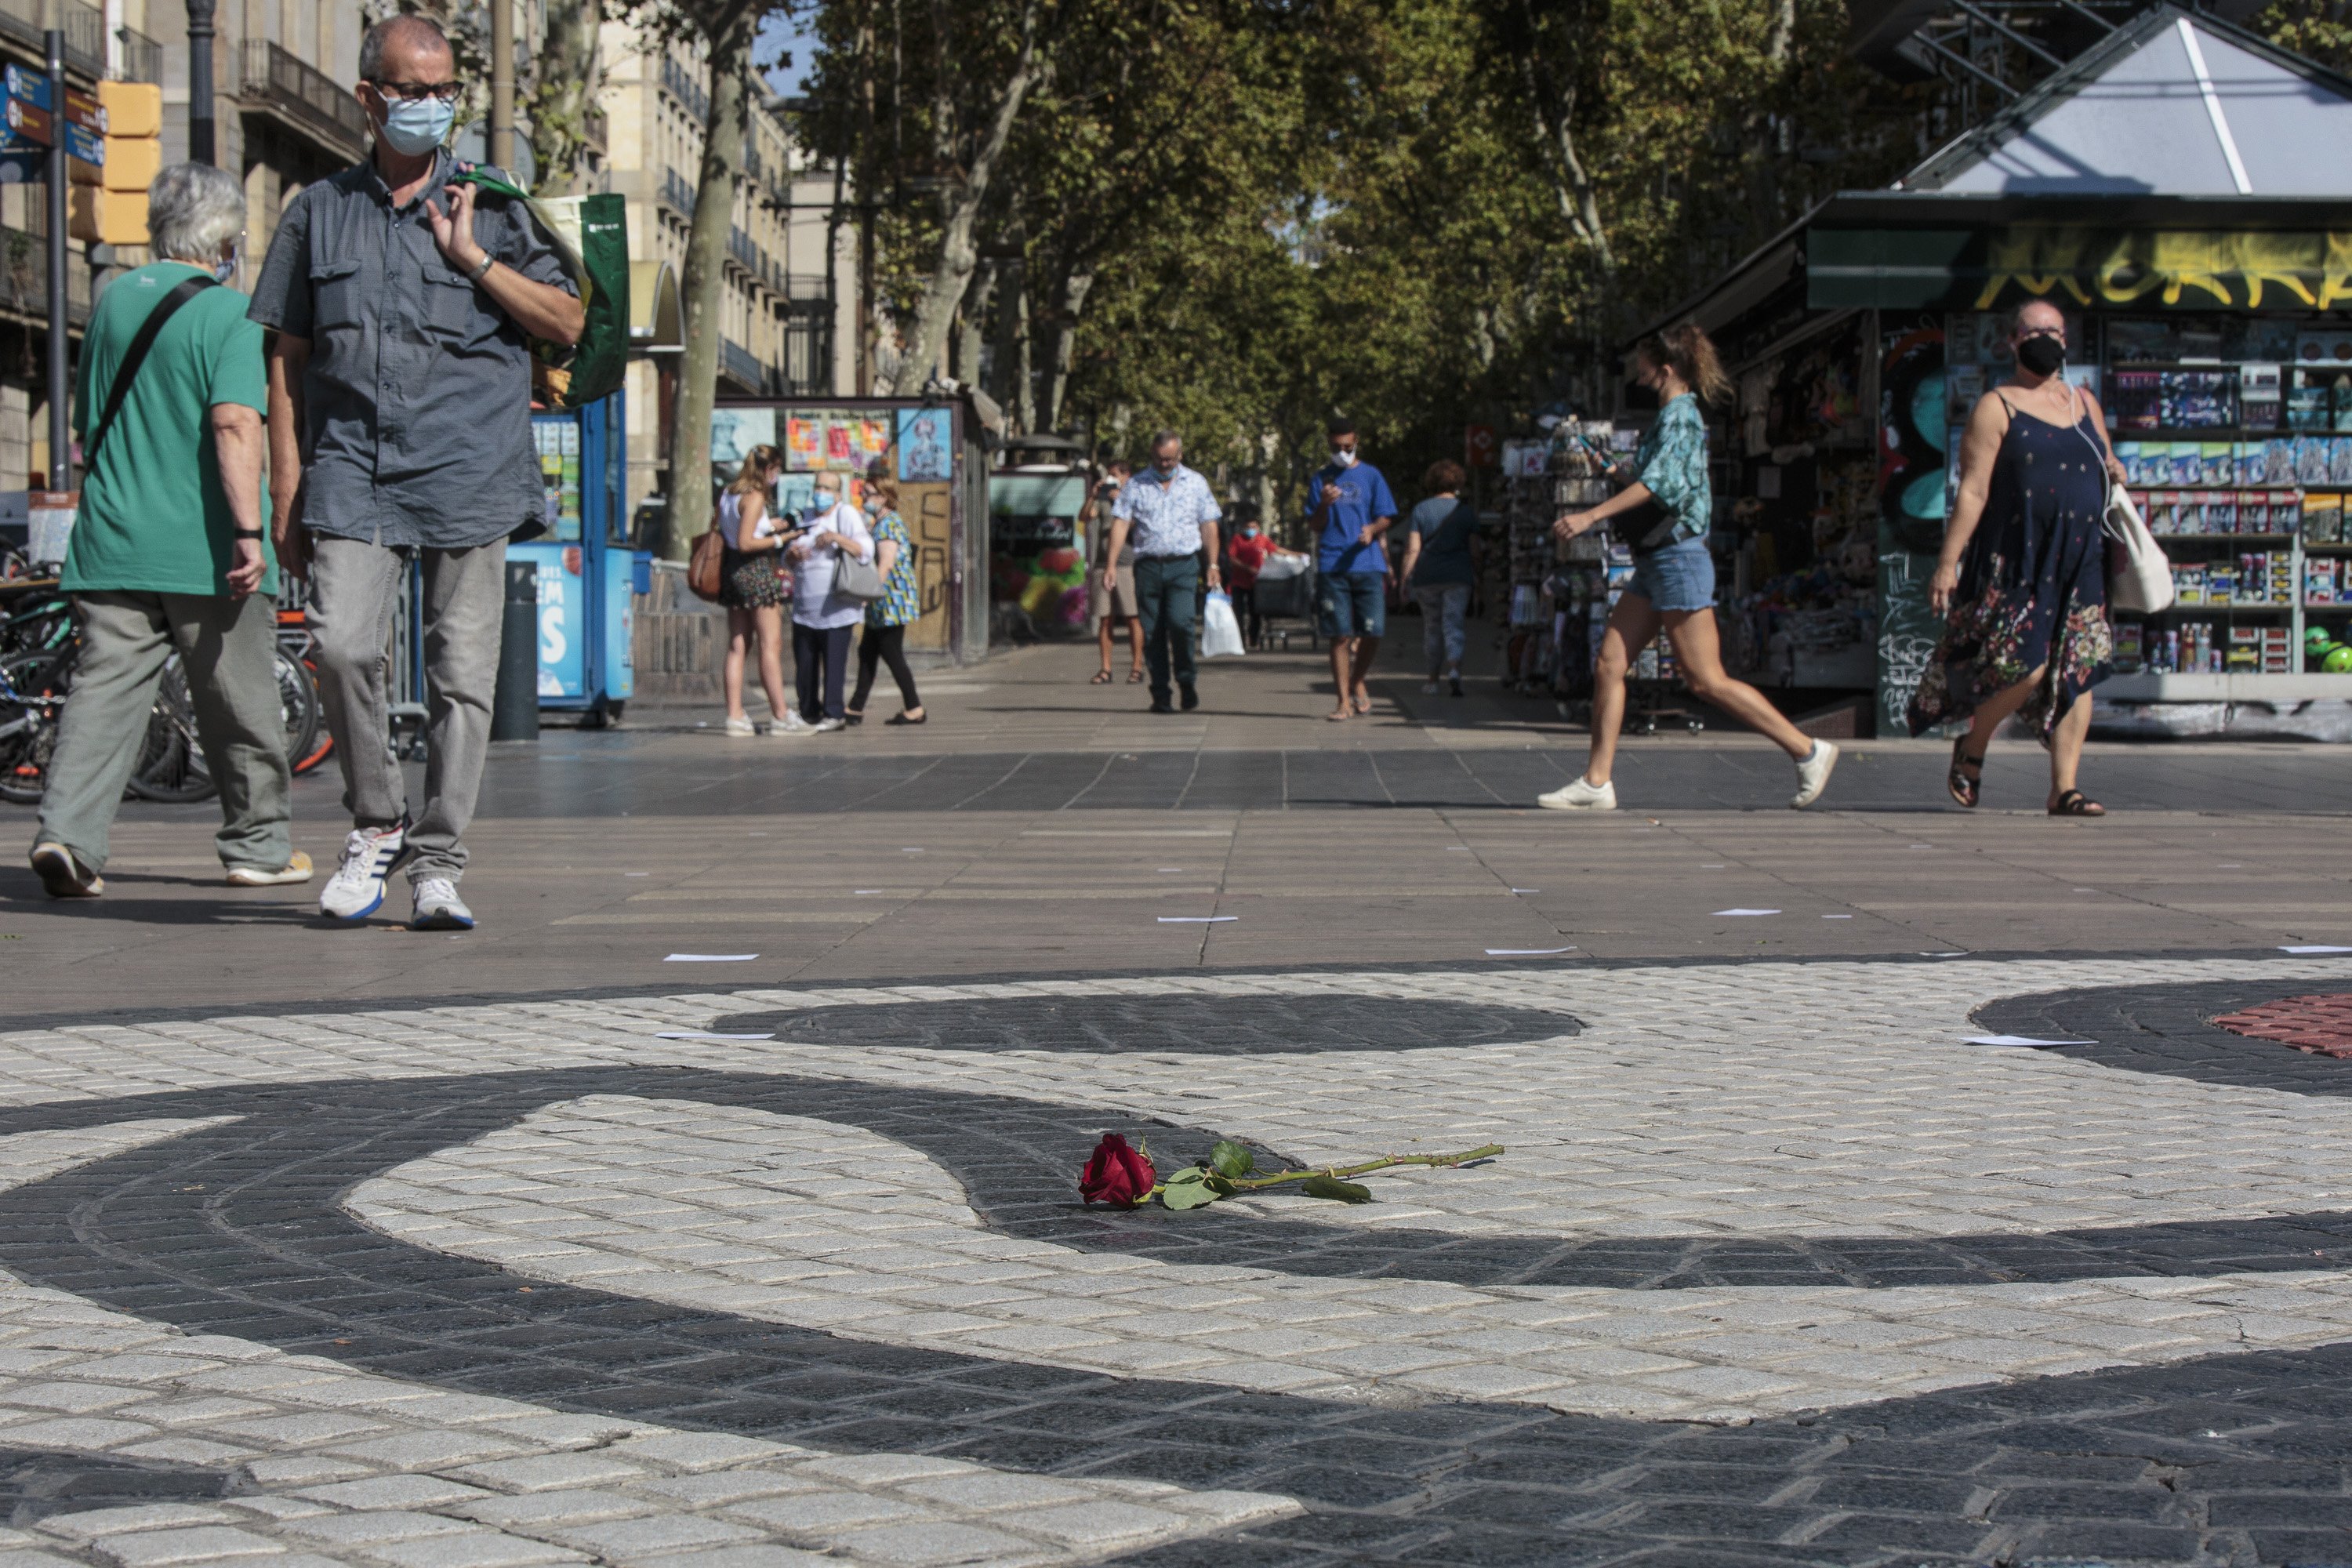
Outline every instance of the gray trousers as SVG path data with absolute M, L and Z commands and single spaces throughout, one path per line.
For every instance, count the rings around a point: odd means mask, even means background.
M 215 842 L 225 867 L 280 870 L 290 861 L 290 768 L 275 667 L 275 603 L 258 594 L 238 600 L 224 596 L 106 590 L 78 595 L 82 643 L 46 784 L 37 840 L 61 843 L 89 868 L 101 868 L 108 859 L 110 826 L 146 738 L 160 677 L 176 647 L 187 675 L 202 752 L 218 788 L 224 823 Z
M 461 838 L 475 809 L 489 735 L 503 617 L 505 542 L 458 550 L 422 549 L 422 637 L 428 715 L 425 801 L 406 836 L 408 880 L 461 877 L 468 858 Z M 394 620 L 409 557 L 395 549 L 366 542 L 312 535 L 308 621 L 315 641 L 320 691 L 345 784 L 344 803 L 357 826 L 385 827 L 409 816 L 405 779 L 390 745 L 389 658 Z

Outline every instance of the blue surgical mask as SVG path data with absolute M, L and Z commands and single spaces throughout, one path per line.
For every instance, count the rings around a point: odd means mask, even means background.
M 222 284 L 231 284 L 237 277 L 241 264 L 244 247 L 241 238 L 234 246 L 229 255 L 218 263 L 213 270 L 215 279 Z
M 1244 538 L 1255 538 L 1258 536 L 1259 529 L 1254 525 L 1244 527 L 1241 531 Z
M 388 102 L 386 116 L 379 132 L 394 152 L 412 158 L 432 153 L 443 143 L 454 121 L 455 105 L 433 97 L 420 100 L 394 100 Z
M 825 489 L 816 489 L 813 496 L 813 504 L 815 509 L 821 511 L 832 510 L 837 502 L 838 496 L 836 491 Z

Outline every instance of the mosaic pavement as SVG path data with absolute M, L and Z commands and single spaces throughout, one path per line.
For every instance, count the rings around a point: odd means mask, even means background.
M 0 1563 L 672 1564 L 1790 1563 L 2352 1562 L 2352 1064 L 2212 1026 L 2212 1017 L 2352 989 L 2352 961 L 2283 957 L 1508 967 L 840 988 L 185 1020 L 0 1034 Z M 1506 1143 L 1506 1157 L 1463 1170 L 1377 1175 L 1368 1206 L 1259 1196 L 1187 1215 L 1081 1209 L 1074 1173 L 1104 1129 L 1148 1136 L 1165 1170 L 1226 1135 L 1299 1163 Z M 2081 1042 L 2043 1047 L 1966 1044 L 1980 1034 Z

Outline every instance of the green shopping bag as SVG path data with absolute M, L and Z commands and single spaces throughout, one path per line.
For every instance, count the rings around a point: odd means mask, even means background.
M 551 406 L 574 409 L 605 396 L 623 384 L 629 343 L 629 267 L 625 199 L 613 193 L 540 199 L 478 166 L 464 167 L 452 178 L 524 204 L 558 255 L 562 268 L 578 288 L 586 318 L 578 344 L 564 345 L 534 339 L 530 342 Z

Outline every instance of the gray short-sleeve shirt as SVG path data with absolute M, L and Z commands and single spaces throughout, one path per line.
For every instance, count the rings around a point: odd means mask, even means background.
M 465 548 L 499 540 L 543 519 L 543 489 L 530 427 L 530 356 L 520 331 L 489 296 L 451 268 L 434 242 L 425 207 L 444 204 L 443 186 L 458 166 L 445 149 L 418 197 L 398 209 L 372 160 L 305 188 L 287 208 L 256 282 L 249 319 L 311 343 L 305 382 L 303 523 L 315 533 L 404 547 Z M 548 240 L 521 205 L 483 191 L 477 197 L 475 239 L 491 257 L 527 279 L 576 292 Z

